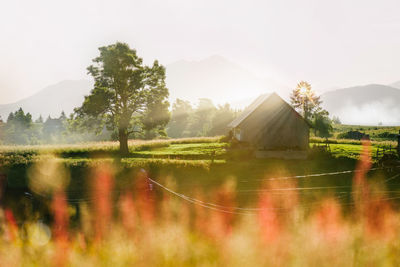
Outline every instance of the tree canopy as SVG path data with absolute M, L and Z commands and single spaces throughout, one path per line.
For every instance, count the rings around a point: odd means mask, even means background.
M 118 42 L 117 43 L 99 48 L 100 55 L 93 60 L 94 64 L 88 67 L 88 73 L 95 79 L 94 87 L 90 93 L 85 99 L 81 107 L 75 109 L 76 117 L 84 122 L 87 127 L 97 129 L 99 132 L 105 124 L 108 129 L 118 131 L 118 139 L 120 143 L 120 151 L 124 154 L 128 153 L 128 136 L 137 130 L 134 126 L 142 125 L 147 131 L 166 124 L 169 120 L 169 116 L 167 108 L 169 105 L 167 98 L 169 94 L 165 84 L 165 68 L 156 60 L 151 67 L 144 65 L 142 59 L 137 55 L 136 50 L 130 48 L 127 44 Z
M 30 113 L 25 113 L 20 107 L 18 110 L 9 114 L 5 128 L 5 132 L 6 142 L 10 143 L 19 144 L 28 144 L 30 137 L 30 131 L 29 131 L 32 126 L 32 117 Z
M 190 102 L 178 99 L 173 103 L 172 110 L 171 120 L 168 125 L 167 131 L 169 136 L 177 138 L 182 137 L 205 136 L 223 135 L 229 132 L 228 124 L 236 117 L 239 112 L 232 109 L 229 104 L 220 105 L 216 108 L 210 99 L 203 98 L 199 100 L 197 105 L 193 107 Z
M 311 86 L 308 82 L 302 81 L 297 84 L 296 88 L 292 92 L 290 98 L 291 104 L 297 111 L 303 115 L 304 119 L 311 123 L 312 127 L 313 125 L 315 135 L 321 137 L 329 137 L 333 129 L 332 127 L 332 123 L 329 117 L 328 118 L 329 113 L 321 107 L 322 101 L 319 96 L 317 96 L 314 90 L 312 90 Z
M 320 96 L 317 96 L 315 92 L 312 90 L 311 86 L 308 82 L 302 81 L 297 84 L 296 88 L 292 92 L 290 98 L 291 104 L 298 112 L 302 114 L 305 119 L 309 121 L 311 120 L 314 113 L 318 112 L 322 109 L 320 105 L 321 105 L 322 101 L 320 100 Z

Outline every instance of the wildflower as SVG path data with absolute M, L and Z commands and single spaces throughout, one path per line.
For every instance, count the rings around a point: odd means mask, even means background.
M 139 215 L 143 223 L 148 224 L 153 224 L 155 216 L 154 190 L 152 190 L 152 186 L 150 185 L 146 171 L 142 169 L 137 175 L 136 180 L 136 201 Z
M 371 238 L 381 239 L 386 240 L 390 240 L 395 237 L 398 224 L 397 223 L 397 219 L 393 210 L 389 202 L 381 197 L 378 197 L 366 203 L 365 222 L 365 228 L 367 236 Z
M 136 213 L 133 198 L 133 193 L 129 191 L 124 194 L 121 197 L 119 202 L 119 206 L 122 220 L 122 224 L 129 235 L 132 235 L 134 232 L 136 220 Z
M 353 180 L 353 197 L 355 204 L 356 212 L 356 216 L 362 218 L 365 214 L 365 203 L 369 201 L 369 188 L 366 179 L 366 175 L 370 169 L 372 164 L 371 157 L 371 145 L 369 140 L 363 140 L 362 143 L 363 147 L 361 152 L 360 159 L 357 164 L 355 174 Z
M 324 241 L 333 242 L 339 241 L 344 235 L 343 220 L 342 221 L 341 210 L 340 205 L 334 199 L 330 198 L 329 199 L 323 200 L 320 207 L 313 215 L 313 220 L 316 225 L 318 233 L 323 237 Z
M 106 233 L 108 228 L 110 224 L 112 212 L 111 201 L 112 192 L 113 188 L 113 179 L 110 166 L 107 165 L 102 167 L 95 170 L 94 188 L 93 191 L 95 201 L 94 202 L 94 206 L 96 217 L 95 230 L 96 240 L 101 240 Z
M 52 203 L 52 211 L 54 215 L 54 222 L 53 224 L 54 234 L 55 239 L 65 241 L 68 239 L 68 221 L 69 219 L 67 206 L 65 193 L 63 191 L 59 190 L 54 195 Z
M 61 190 L 57 190 L 53 197 L 52 206 L 52 210 L 54 215 L 53 232 L 53 237 L 54 235 L 56 249 L 54 258 L 54 262 L 56 266 L 64 266 L 66 263 L 66 259 L 68 255 L 68 250 L 69 246 L 68 241 L 68 212 L 66 198 L 65 193 Z
M 258 218 L 259 224 L 261 229 L 262 239 L 268 243 L 273 242 L 277 240 L 281 232 L 281 226 L 278 215 L 275 208 L 276 208 L 273 202 L 270 192 L 265 192 L 260 195 L 259 201 L 258 208 L 259 206 Z
M 7 222 L 7 234 L 6 238 L 11 241 L 14 242 L 16 239 L 18 235 L 18 228 L 13 212 L 9 209 L 5 209 L 4 213 L 6 222 Z
M 235 194 L 234 190 L 236 185 L 232 180 L 229 180 L 223 184 L 215 194 L 215 201 L 217 210 L 211 212 L 210 233 L 217 239 L 221 239 L 228 236 L 232 233 L 234 217 L 235 209 Z

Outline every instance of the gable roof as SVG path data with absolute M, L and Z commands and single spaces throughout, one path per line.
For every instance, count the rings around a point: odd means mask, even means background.
M 236 118 L 228 125 L 229 128 L 233 128 L 237 127 L 248 117 L 263 103 L 269 98 L 274 95 L 278 97 L 279 98 L 290 107 L 296 115 L 300 118 L 310 127 L 311 127 L 310 123 L 303 118 L 296 110 L 285 101 L 278 95 L 274 92 L 273 93 L 269 93 L 261 95 L 254 101 Z
M 228 125 L 228 127 L 233 128 L 237 127 L 242 121 L 243 121 L 266 100 L 273 94 L 271 93 L 267 93 L 269 94 L 263 94 L 256 98 L 256 100 L 251 103 L 243 112 Z

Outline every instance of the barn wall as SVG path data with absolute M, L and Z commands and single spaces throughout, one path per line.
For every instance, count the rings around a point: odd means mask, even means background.
M 266 150 L 278 150 L 297 149 L 304 150 L 308 149 L 309 143 L 309 126 L 289 105 L 278 96 L 273 95 L 248 117 L 240 126 L 241 130 L 242 140 L 253 144 L 256 148 Z

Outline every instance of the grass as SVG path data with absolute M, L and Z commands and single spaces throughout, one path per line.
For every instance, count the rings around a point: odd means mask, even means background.
M 172 144 L 166 147 L 162 147 L 158 149 L 153 149 L 145 151 L 141 151 L 133 153 L 132 155 L 140 157 L 171 157 L 178 158 L 197 157 L 197 158 L 201 157 L 207 159 L 211 158 L 213 154 L 215 156 L 220 156 L 225 154 L 226 152 L 225 148 L 228 147 L 226 143 L 181 143 L 177 144 Z
M 397 240 L 400 230 L 398 204 L 400 185 L 397 179 L 387 180 L 396 174 L 385 170 L 372 171 L 364 175 L 354 177 L 354 173 L 295 179 L 269 180 L 278 177 L 352 170 L 356 169 L 362 147 L 358 141 L 330 140 L 331 154 L 316 153 L 306 160 L 254 159 L 245 154 L 230 158 L 227 145 L 218 138 L 197 138 L 148 141 L 130 141 L 130 156 L 124 158 L 114 157 L 119 145 L 113 142 L 78 145 L 6 147 L 0 147 L 0 171 L 7 174 L 9 192 L 4 199 L 7 210 L 0 210 L 0 262 L 8 266 L 56 265 L 79 266 L 111 265 L 164 266 L 241 266 L 245 264 L 256 266 L 341 266 L 351 264 L 357 266 L 394 266 L 400 264 L 397 256 L 400 250 Z M 147 176 L 178 193 L 174 195 L 153 184 L 148 184 Z M 372 142 L 372 153 L 382 146 L 384 142 Z M 357 187 L 358 182 L 369 190 Z M 322 140 L 312 139 L 318 145 Z M 24 193 L 29 190 L 33 197 Z
M 203 139 L 181 139 L 148 141 L 130 141 L 130 155 L 126 158 L 133 162 L 139 162 L 132 159 L 166 159 L 189 160 L 223 160 L 231 157 L 226 150 L 228 143 L 218 142 L 218 138 Z M 0 147 L 0 166 L 6 167 L 16 165 L 27 165 L 38 160 L 42 155 L 51 154 L 70 162 L 87 162 L 97 158 L 108 158 L 118 156 L 118 144 L 109 142 L 105 143 L 98 143 L 78 145 L 40 146 L 6 146 Z M 357 141 L 350 142 L 346 140 L 347 142 L 338 144 L 332 141 L 330 145 L 334 156 L 340 156 L 356 158 L 361 147 L 360 143 Z M 378 147 L 385 147 L 386 143 L 373 143 L 373 149 L 375 152 Z M 311 145 L 321 143 L 323 140 L 313 139 Z M 334 140 L 338 142 L 342 140 Z
M 359 158 L 361 150 L 362 150 L 362 145 L 358 144 L 350 143 L 331 143 L 329 144 L 330 150 L 331 152 L 334 157 L 341 157 L 357 159 Z M 386 146 L 378 145 L 374 145 L 374 143 L 371 147 L 371 150 L 372 156 L 375 156 L 378 149 L 381 149 Z M 313 146 L 313 144 L 310 145 Z M 319 143 L 314 143 L 317 144 Z
M 58 183 L 48 183 L 53 190 L 43 203 L 51 220 L 44 220 L 32 211 L 32 203 L 24 200 L 24 220 L 19 224 L 18 208 L 0 210 L 1 217 L 0 224 L 0 260 L 4 266 L 83 266 L 124 266 L 129 265 L 144 266 L 275 266 L 396 266 L 400 264 L 398 257 L 400 250 L 397 240 L 400 233 L 400 215 L 392 199 L 399 194 L 390 195 L 376 172 L 369 178 L 363 175 L 331 178 L 273 181 L 257 181 L 275 175 L 288 175 L 294 172 L 311 172 L 317 169 L 346 169 L 355 165 L 355 161 L 347 159 L 320 159 L 303 161 L 251 160 L 210 164 L 208 168 L 192 165 L 189 169 L 181 168 L 183 161 L 152 159 L 145 160 L 146 164 L 171 164 L 158 169 L 158 173 L 150 168 L 149 173 L 138 170 L 122 170 L 119 164 L 129 164 L 140 159 L 123 159 L 119 162 L 104 158 L 88 161 L 90 171 L 80 177 L 88 182 L 80 184 L 90 189 L 85 196 L 86 202 L 68 203 L 64 194 L 68 197 L 77 197 Z M 56 159 L 43 156 L 33 167 L 41 173 L 46 173 L 50 179 L 64 176 L 63 165 L 66 159 Z M 328 190 L 318 194 L 308 194 L 299 190 L 275 191 L 280 189 L 303 188 L 310 186 L 326 185 L 330 183 L 337 185 L 357 184 L 345 194 L 349 201 L 343 202 L 342 194 L 336 194 Z M 173 195 L 155 184 L 151 188 L 146 179 L 148 175 L 172 190 L 196 199 L 195 204 L 189 202 L 187 197 Z M 368 159 L 364 158 L 363 165 L 368 166 Z M 251 202 L 242 201 L 251 197 Z M 251 193 L 250 188 L 259 190 Z M 175 164 L 177 168 L 168 168 Z
M 124 185 L 124 181 L 130 180 L 131 173 L 143 169 L 147 170 L 152 177 L 175 177 L 180 188 L 184 191 L 190 191 L 194 188 L 203 188 L 205 192 L 210 192 L 228 178 L 238 183 L 238 190 L 246 190 L 260 187 L 266 177 L 287 176 L 340 171 L 354 169 L 362 148 L 358 141 L 339 143 L 343 140 L 330 140 L 331 155 L 318 154 L 310 156 L 309 160 L 291 160 L 255 159 L 250 157 L 246 153 L 232 157 L 226 149 L 228 145 L 217 138 L 176 139 L 148 141 L 130 141 L 130 156 L 125 158 L 113 157 L 113 153 L 117 151 L 118 144 L 110 142 L 68 146 L 64 145 L 56 146 L 42 146 L 0 147 L 0 171 L 8 175 L 9 187 L 24 190 L 28 190 L 28 173 L 33 165 L 50 155 L 54 155 L 61 164 L 72 173 L 72 177 L 69 191 L 82 191 L 81 195 L 85 195 L 87 190 L 81 185 L 86 183 L 84 178 L 91 168 L 107 163 L 111 163 L 117 166 L 118 172 L 116 176 L 121 183 L 121 189 Z M 324 177 L 315 182 L 300 182 L 299 186 L 334 186 L 338 184 L 351 187 L 348 180 L 338 181 L 330 177 Z M 244 192 L 238 197 L 238 201 L 244 203 L 253 201 L 254 197 Z M 377 149 L 382 146 L 382 142 L 373 142 L 371 150 L 374 156 Z M 314 138 L 311 146 L 322 141 Z M 104 151 L 104 153 L 94 153 L 94 151 Z
M 316 137 L 311 137 L 310 139 L 310 143 L 324 143 L 328 142 L 330 144 L 346 144 L 361 145 L 362 141 L 361 140 L 347 139 L 327 138 L 329 139 Z M 371 140 L 371 144 L 374 146 L 379 147 L 383 147 L 387 148 L 392 147 L 396 147 L 397 145 L 397 141 L 392 141 L 388 140 L 384 141 L 377 141 Z
M 100 165 L 104 162 L 112 162 L 127 170 L 136 170 L 142 168 L 149 170 L 152 176 L 156 177 L 161 174 L 177 177 L 185 189 L 196 183 L 200 186 L 215 186 L 228 177 L 240 180 L 260 179 L 267 175 L 280 173 L 283 168 L 285 172 L 281 175 L 299 175 L 307 173 L 313 173 L 328 172 L 354 168 L 356 159 L 358 159 L 362 147 L 356 142 L 348 142 L 341 144 L 331 142 L 330 147 L 332 155 L 328 157 L 314 158 L 304 161 L 266 160 L 256 160 L 245 154 L 233 157 L 226 150 L 227 145 L 218 138 L 201 138 L 146 141 L 130 141 L 130 156 L 125 158 L 112 157 L 117 152 L 118 144 L 114 142 L 86 144 L 81 146 L 77 145 L 42 146 L 0 147 L 0 172 L 8 174 L 10 187 L 27 188 L 27 173 L 30 167 L 48 154 L 54 155 L 58 160 L 75 174 L 74 180 L 79 179 L 93 166 Z M 378 148 L 377 143 L 373 143 L 372 149 L 373 155 Z M 252 185 L 259 186 L 259 182 Z M 188 174 L 191 179 L 187 178 Z
M 110 155 L 115 155 L 119 149 L 119 143 L 116 141 L 110 141 L 106 142 L 91 142 L 75 144 L 47 145 L 16 145 L 12 146 L 8 145 L 4 146 L 0 146 L 0 154 L 25 154 L 29 155 L 44 154 L 54 154 L 66 157 L 81 155 L 84 156 L 89 156 L 104 153 Z M 148 141 L 144 140 L 129 140 L 128 144 L 130 152 L 141 151 L 170 146 L 172 144 L 184 144 L 207 143 L 214 143 L 219 141 L 222 137 L 200 137 L 198 138 L 166 139 L 158 140 L 152 140 Z
M 68 145 L 48 145 L 26 146 L 0 146 L 0 166 L 5 166 L 33 161 L 40 155 L 51 154 L 63 158 L 79 158 L 83 159 L 87 158 L 110 157 L 119 157 L 119 142 L 94 142 L 92 143 L 87 143 Z M 216 154 L 221 154 L 223 149 L 223 144 L 218 142 L 222 137 L 210 137 L 206 138 L 188 138 L 178 139 L 156 140 L 147 141 L 143 140 L 129 140 L 130 157 L 144 157 L 146 158 L 155 156 L 167 158 L 169 156 L 173 157 L 198 156 L 203 154 L 208 157 L 208 149 L 210 153 L 216 149 Z
M 24 147 L 12 152 L 4 148 L 0 154 L 0 161 L 2 165 L 0 172 L 7 174 L 9 187 L 20 190 L 20 194 L 29 189 L 29 170 L 36 164 L 46 158 L 49 153 L 59 152 L 53 154 L 57 159 L 71 174 L 71 182 L 67 189 L 73 193 L 73 198 L 79 198 L 87 195 L 87 182 L 85 178 L 92 168 L 104 164 L 111 163 L 118 167 L 116 175 L 121 190 L 125 187 L 133 172 L 143 169 L 148 170 L 150 177 L 175 177 L 177 184 L 182 191 L 191 191 L 195 188 L 203 188 L 207 195 L 223 183 L 227 178 L 237 182 L 239 191 L 260 187 L 265 177 L 298 175 L 312 173 L 329 172 L 340 170 L 353 169 L 355 165 L 355 158 L 325 158 L 302 161 L 271 160 L 265 159 L 256 160 L 245 156 L 231 158 L 225 148 L 228 144 L 214 141 L 219 140 L 214 138 L 205 141 L 196 139 L 197 143 L 188 143 L 194 140 L 172 140 L 131 142 L 134 146 L 135 151 L 125 158 L 115 158 L 108 156 L 82 156 L 65 157 L 72 152 L 62 152 L 63 146 L 59 147 L 53 146 L 49 149 L 28 150 Z M 238 202 L 247 203 L 254 200 L 254 196 L 243 192 L 238 197 Z M 335 183 L 325 181 L 329 186 Z M 9 203 L 13 201 L 14 197 L 10 197 Z M 96 147 L 101 145 L 96 143 Z
M 238 203 L 246 205 L 255 201 L 257 195 L 257 191 L 247 191 L 262 187 L 266 178 L 299 175 L 354 169 L 358 151 L 351 152 L 347 144 L 343 153 L 339 148 L 332 148 L 335 156 L 312 158 L 305 160 L 254 159 L 246 156 L 241 157 L 229 158 L 225 150 L 226 144 L 213 142 L 207 143 L 180 143 L 171 144 L 167 147 L 159 147 L 136 152 L 126 158 L 112 158 L 108 157 L 82 158 L 75 157 L 67 158 L 57 158 L 57 161 L 71 173 L 71 181 L 68 187 L 68 194 L 75 199 L 84 198 L 88 195 L 87 176 L 91 169 L 106 164 L 113 164 L 117 171 L 115 175 L 118 181 L 117 190 L 123 190 L 129 183 L 133 173 L 137 172 L 141 169 L 145 169 L 151 177 L 174 177 L 176 185 L 180 192 L 193 192 L 195 188 L 203 190 L 208 197 L 211 193 L 228 179 L 236 183 L 239 191 L 237 198 Z M 10 162 L 7 168 L 3 166 L 4 172 L 8 175 L 10 188 L 14 188 L 19 191 L 15 198 L 10 196 L 9 203 L 20 196 L 24 191 L 29 190 L 29 170 L 36 164 L 47 157 L 44 153 L 30 158 L 16 158 L 17 162 Z M 338 180 L 333 177 L 323 177 L 317 180 L 299 181 L 298 186 L 304 187 L 315 186 L 344 186 L 351 187 L 351 181 L 345 177 Z M 313 194 L 306 195 L 310 200 L 317 195 L 325 194 L 332 190 L 322 190 Z M 211 153 L 215 152 L 215 158 L 211 159 Z M 353 150 L 360 149 L 355 144 Z M 337 194 L 335 189 L 333 194 Z

